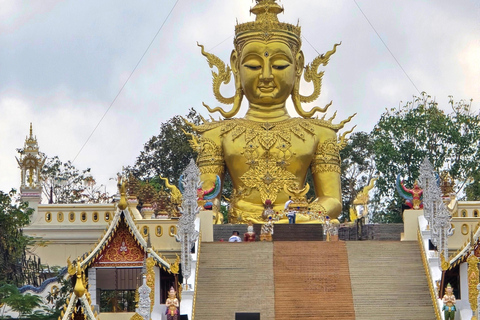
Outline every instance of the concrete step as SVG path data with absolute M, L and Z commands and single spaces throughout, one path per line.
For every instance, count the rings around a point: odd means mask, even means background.
M 235 320 L 235 312 L 260 312 L 262 320 L 274 319 L 274 292 L 273 269 L 273 244 L 265 242 L 245 243 L 202 243 L 200 258 L 195 315 L 195 320 Z
M 420 251 L 416 242 L 409 242 L 387 241 L 383 242 L 373 241 L 364 241 L 360 242 L 347 242 L 348 259 L 355 311 L 357 320 L 369 320 L 398 319 L 421 320 L 435 319 L 435 314 L 430 296 L 428 284 L 421 260 Z

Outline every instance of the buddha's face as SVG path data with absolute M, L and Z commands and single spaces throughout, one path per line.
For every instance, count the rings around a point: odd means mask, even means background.
M 295 83 L 297 58 L 292 54 L 291 50 L 286 44 L 279 41 L 272 41 L 268 42 L 252 42 L 248 43 L 244 46 L 238 61 L 238 73 L 240 77 L 240 83 L 244 93 L 249 102 L 260 105 L 268 105 L 284 103 L 292 92 Z

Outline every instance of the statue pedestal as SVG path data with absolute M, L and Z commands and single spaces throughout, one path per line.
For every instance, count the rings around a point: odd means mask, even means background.
M 198 215 L 198 216 L 200 220 L 200 231 L 202 235 L 202 242 L 213 242 L 213 221 L 214 211 L 208 210 L 202 210 Z
M 401 236 L 401 240 L 404 241 L 417 241 L 417 233 L 419 228 L 418 219 L 419 216 L 423 215 L 423 209 L 419 209 L 421 210 L 405 210 L 403 214 L 404 226 L 404 231 Z
M 182 296 L 180 303 L 180 314 L 186 314 L 188 315 L 188 319 L 191 319 L 192 315 L 193 304 L 194 292 L 193 290 L 183 290 L 181 294 Z

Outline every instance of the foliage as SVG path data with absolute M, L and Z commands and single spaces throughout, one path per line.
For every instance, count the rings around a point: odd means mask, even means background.
M 139 180 L 135 184 L 130 190 L 135 190 L 140 203 L 144 203 L 144 199 L 152 199 L 154 209 L 158 207 L 159 196 L 158 192 L 168 189 L 163 181 L 158 176 L 168 178 L 171 184 L 178 186 L 179 177 L 190 161 L 197 158 L 197 154 L 191 147 L 189 143 L 190 137 L 186 134 L 194 134 L 190 126 L 179 116 L 176 116 L 161 124 L 159 134 L 153 137 L 144 145 L 144 149 L 137 158 L 135 165 L 126 169 L 127 173 L 132 175 Z M 227 171 L 225 176 L 222 189 L 222 193 L 228 197 L 230 197 L 233 187 Z M 185 117 L 188 121 L 198 125 L 202 120 L 201 116 L 194 109 L 190 109 L 188 114 Z M 157 192 L 157 194 L 153 194 L 150 185 L 154 187 Z
M 59 289 L 49 293 L 46 298 L 46 299 L 49 304 L 53 304 L 53 308 L 47 313 L 50 315 L 50 319 L 57 319 L 60 315 L 66 302 L 70 295 L 73 290 L 73 278 L 65 279 L 59 275 L 58 280 L 60 284 Z
M 41 298 L 39 296 L 28 294 L 21 294 L 16 286 L 11 284 L 3 284 L 0 288 L 0 305 L 4 304 L 2 308 L 2 312 L 0 315 L 0 319 L 4 319 L 4 313 L 8 307 L 13 311 L 19 313 L 18 319 L 24 318 L 24 316 L 29 316 L 26 318 L 30 318 L 33 310 L 40 307 L 42 302 Z M 35 314 L 39 315 L 40 311 Z
M 421 97 L 414 97 L 413 101 L 397 109 L 392 109 L 384 113 L 372 131 L 372 137 L 374 141 L 375 161 L 380 177 L 376 185 L 378 191 L 375 198 L 377 207 L 381 217 L 376 221 L 391 222 L 400 220 L 400 210 L 403 200 L 395 191 L 395 180 L 398 173 L 408 180 L 407 187 L 411 187 L 419 175 L 419 167 L 424 158 L 428 157 L 437 171 L 447 170 L 457 185 L 456 191 L 461 191 L 467 181 L 475 177 L 473 175 L 480 160 L 480 115 L 473 114 L 470 110 L 470 106 L 462 100 L 455 104 L 452 98 L 450 102 L 453 112 L 447 115 L 431 97 L 423 93 Z
M 3 315 L 7 310 L 18 312 L 20 312 L 19 319 L 26 318 L 30 320 L 47 320 L 56 319 L 61 316 L 63 308 L 73 289 L 72 278 L 68 279 L 64 279 L 62 276 L 58 276 L 58 280 L 60 285 L 58 289 L 48 293 L 46 300 L 50 306 L 44 305 L 42 300 L 39 296 L 28 294 L 21 294 L 15 285 L 5 284 L 0 286 L 0 306 L 3 302 L 5 304 L 1 310 L 0 319 L 4 319 Z
M 348 144 L 344 149 L 339 152 L 342 160 L 341 165 L 342 200 L 343 204 L 341 219 L 343 220 L 349 216 L 349 210 L 358 192 L 362 190 L 374 176 L 376 170 L 374 156 L 373 140 L 369 134 L 365 132 L 359 132 L 351 135 L 348 140 Z
M 466 186 L 465 191 L 467 200 L 470 201 L 480 201 L 480 170 L 472 174 L 472 178 Z
M 188 141 L 188 136 L 183 132 L 193 133 L 191 129 L 180 116 L 175 116 L 160 126 L 160 132 L 157 136 L 153 136 L 144 146 L 144 149 L 137 158 L 135 165 L 128 169 L 135 177 L 143 181 L 149 180 L 160 175 L 169 179 L 171 183 L 177 185 L 181 174 L 192 158 L 196 159 L 197 155 L 191 147 Z M 200 117 L 194 109 L 190 109 L 186 119 L 196 124 L 200 123 Z
M 96 203 L 109 202 L 111 198 L 101 187 L 96 185 L 96 181 L 90 174 L 90 168 L 83 170 L 79 170 L 73 165 L 71 161 L 62 162 L 57 155 L 47 159 L 46 163 L 42 169 L 42 184 L 44 196 L 49 199 L 49 203 Z
M 32 244 L 32 238 L 24 235 L 21 229 L 29 224 L 31 215 L 33 214 L 33 209 L 29 208 L 27 203 L 18 203 L 15 198 L 16 191 L 12 189 L 8 195 L 0 190 L 0 278 L 0 282 L 7 282 L 18 286 L 23 284 L 25 279 L 25 275 L 22 271 L 22 267 L 23 263 L 26 259 L 26 248 Z

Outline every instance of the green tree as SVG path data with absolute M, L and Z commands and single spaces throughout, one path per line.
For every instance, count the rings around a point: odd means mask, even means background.
M 456 183 L 456 191 L 462 191 L 468 181 L 474 178 L 480 158 L 480 115 L 471 113 L 471 105 L 462 100 L 456 104 L 451 98 L 450 105 L 453 111 L 447 114 L 439 108 L 437 103 L 424 93 L 419 97 L 414 97 L 413 101 L 397 109 L 386 110 L 372 131 L 375 153 L 375 161 L 380 177 L 377 182 L 376 207 L 377 216 L 373 219 L 380 222 L 390 222 L 401 221 L 401 207 L 403 200 L 395 190 L 395 178 L 400 173 L 406 180 L 407 186 L 411 187 L 419 175 L 419 168 L 423 158 L 428 157 L 437 171 L 448 171 Z
M 3 303 L 2 310 L 0 315 L 0 319 L 5 319 L 4 315 L 8 308 L 12 311 L 19 313 L 18 319 L 29 319 L 34 309 L 41 307 L 42 299 L 38 296 L 27 293 L 25 294 L 21 294 L 15 285 L 9 284 L 5 284 L 0 287 L 0 305 L 2 305 Z M 37 316 L 41 314 L 40 312 L 36 312 Z
M 197 154 L 191 147 L 189 141 L 190 139 L 189 135 L 194 133 L 190 126 L 185 123 L 181 116 L 176 116 L 161 124 L 159 134 L 153 137 L 144 145 L 144 149 L 137 158 L 135 165 L 126 169 L 127 174 L 132 174 L 138 181 L 137 192 L 141 203 L 143 196 L 142 192 L 148 184 L 153 185 L 157 191 L 168 190 L 160 176 L 168 178 L 172 184 L 178 185 L 179 178 L 182 173 L 192 158 L 196 160 Z M 222 188 L 222 194 L 228 198 L 230 197 L 233 187 L 229 174 L 226 171 Z M 186 120 L 197 125 L 204 120 L 193 107 L 185 117 Z M 155 195 L 153 202 L 154 207 L 156 207 L 156 200 L 158 195 Z M 225 206 L 221 211 L 226 212 Z M 227 218 L 223 221 L 227 222 Z
M 159 134 L 153 137 L 144 145 L 144 149 L 137 158 L 135 165 L 127 170 L 133 173 L 135 177 L 143 181 L 150 180 L 160 176 L 169 178 L 171 183 L 177 185 L 181 174 L 192 158 L 196 159 L 197 155 L 191 147 L 188 141 L 189 137 L 184 132 L 192 134 L 192 130 L 184 121 L 181 116 L 175 116 L 166 122 L 161 124 Z M 186 119 L 196 124 L 200 124 L 201 118 L 194 109 L 190 109 Z M 159 186 L 164 183 L 157 179 Z
M 0 191 L 0 278 L 0 282 L 7 282 L 18 286 L 24 284 L 25 275 L 22 269 L 22 265 L 26 259 L 26 250 L 28 246 L 32 244 L 33 239 L 23 234 L 22 228 L 29 224 L 31 215 L 33 214 L 33 209 L 29 208 L 27 203 L 20 203 L 15 199 L 16 191 L 12 189 L 9 194 Z
M 466 198 L 469 201 L 480 201 L 480 170 L 473 174 L 472 178 L 468 183 L 465 188 Z
M 375 157 L 373 140 L 370 134 L 365 132 L 358 132 L 351 135 L 345 148 L 340 151 L 340 155 L 342 160 L 341 165 L 342 199 L 343 205 L 341 218 L 342 220 L 349 217 L 349 210 L 358 192 L 362 190 L 369 182 L 374 177 L 376 169 L 375 164 Z
M 98 186 L 95 180 L 90 173 L 90 168 L 83 170 L 77 169 L 70 161 L 64 162 L 60 160 L 58 156 L 48 158 L 42 170 L 42 183 L 43 193 L 50 203 L 96 203 L 109 202 L 111 198 L 102 186 Z
M 56 319 L 60 316 L 64 306 L 65 305 L 73 290 L 73 277 L 66 278 L 66 279 L 62 276 L 58 276 L 58 280 L 60 285 L 58 290 L 51 292 L 47 295 L 46 299 L 49 304 L 53 304 L 52 309 L 44 308 L 45 312 L 49 317 L 44 319 Z M 37 319 L 41 320 L 42 315 Z

